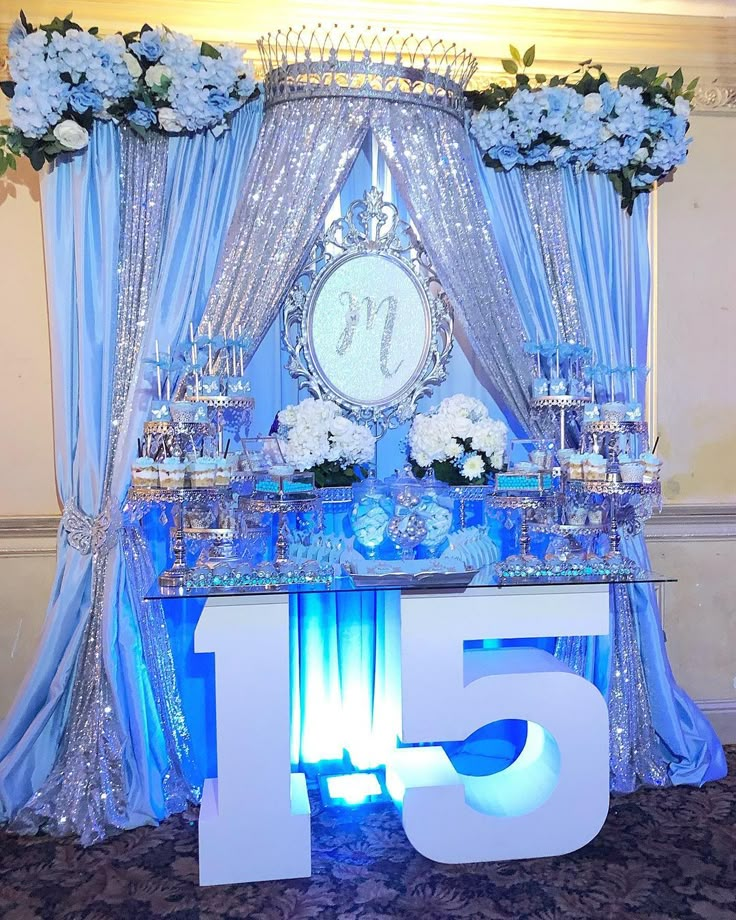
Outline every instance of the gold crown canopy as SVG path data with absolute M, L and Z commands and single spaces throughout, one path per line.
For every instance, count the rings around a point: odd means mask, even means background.
M 477 60 L 466 49 L 412 34 L 402 37 L 398 31 L 349 28 L 342 30 L 337 26 L 323 28 L 321 24 L 314 28 L 290 29 L 263 36 L 258 43 L 264 74 L 266 106 L 293 100 L 338 95 L 349 95 L 409 101 L 446 110 L 462 118 L 465 105 L 463 93 L 477 68 Z

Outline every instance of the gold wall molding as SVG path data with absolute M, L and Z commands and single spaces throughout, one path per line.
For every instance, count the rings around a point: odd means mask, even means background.
M 61 516 L 57 515 L 31 516 L 6 516 L 0 517 L 0 540 L 13 540 L 22 539 L 27 540 L 56 539 Z
M 719 541 L 736 539 L 736 504 L 697 504 L 665 505 L 660 514 L 655 514 L 646 524 L 646 537 L 648 542 L 703 541 Z
M 700 75 L 705 93 L 703 104 L 708 110 L 731 107 L 736 84 L 736 18 L 705 16 L 589 11 L 500 6 L 469 0 L 449 4 L 444 0 L 402 1 L 352 0 L 349 12 L 339 25 L 370 26 L 409 33 L 425 34 L 467 47 L 478 58 L 480 82 L 486 82 L 500 72 L 499 60 L 507 55 L 510 41 L 523 48 L 536 43 L 538 55 L 534 72 L 563 73 L 575 68 L 581 59 L 593 58 L 615 74 L 632 65 L 658 64 L 669 71 L 681 65 L 687 79 Z M 252 59 L 257 60 L 256 39 L 263 34 L 292 26 L 333 23 L 338 16 L 333 5 L 302 0 L 270 0 L 269 4 L 248 0 L 199 0 L 187 3 L 176 0 L 152 3 L 141 0 L 77 0 L 74 5 L 74 17 L 84 26 L 98 25 L 102 33 L 137 29 L 142 23 L 161 24 L 208 41 L 231 41 L 242 45 Z M 67 11 L 55 0 L 30 0 L 22 5 L 32 23 L 44 22 Z M 4 54 L 7 31 L 18 12 L 11 0 L 0 10 L 0 60 Z M 712 92 L 712 82 L 718 78 L 718 92 Z

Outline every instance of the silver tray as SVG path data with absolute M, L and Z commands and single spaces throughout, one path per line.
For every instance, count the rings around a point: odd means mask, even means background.
M 401 571 L 374 573 L 356 573 L 347 568 L 348 573 L 357 588 L 370 588 L 378 586 L 384 583 L 390 583 L 398 588 L 405 587 L 417 587 L 417 586 L 446 588 L 457 587 L 467 587 L 478 572 L 478 569 L 468 569 L 464 571 L 432 571 L 413 573 Z

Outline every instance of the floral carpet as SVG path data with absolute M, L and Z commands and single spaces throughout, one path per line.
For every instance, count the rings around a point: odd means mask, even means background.
M 145 920 L 156 917 L 171 920 L 308 920 L 378 920 L 382 918 L 490 920 L 614 920 L 631 917 L 664 920 L 731 920 L 736 917 L 736 748 L 729 749 L 730 775 L 724 781 L 699 788 L 685 787 L 644 791 L 613 799 L 608 819 L 598 837 L 582 850 L 564 857 L 500 863 L 447 866 L 430 862 L 414 851 L 404 836 L 396 808 L 384 803 L 351 809 L 326 808 L 313 796 L 313 876 L 309 879 L 209 888 L 198 888 L 196 813 L 176 816 L 157 828 L 141 828 L 89 849 L 43 837 L 23 838 L 0 832 L 0 917 L 7 920 Z

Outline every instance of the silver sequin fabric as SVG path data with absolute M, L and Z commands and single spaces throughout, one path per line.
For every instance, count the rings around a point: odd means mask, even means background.
M 125 773 L 126 740 L 109 677 L 110 620 L 114 620 L 118 599 L 112 584 L 112 574 L 122 562 L 120 541 L 116 540 L 93 551 L 90 599 L 78 658 L 69 695 L 68 712 L 57 758 L 48 777 L 10 824 L 14 831 L 31 834 L 40 829 L 55 835 L 77 835 L 83 845 L 93 844 L 118 830 L 141 823 L 141 816 L 129 813 L 128 800 L 130 785 L 137 780 Z M 130 402 L 133 397 L 141 360 L 140 349 L 148 317 L 149 294 L 155 277 L 163 218 L 167 140 L 153 133 L 144 140 L 125 130 L 120 132 L 120 227 L 118 273 L 117 331 L 110 413 L 110 436 L 104 473 L 103 508 L 107 506 L 118 463 L 127 460 L 127 451 L 121 448 L 129 435 Z M 162 715 L 172 760 L 166 778 L 169 812 L 183 807 L 189 784 L 183 780 L 174 729 L 183 718 L 175 684 L 165 687 L 172 673 L 165 665 L 170 653 L 167 636 L 162 635 L 159 623 L 145 621 L 140 624 L 151 684 Z
M 560 170 L 552 165 L 531 169 L 521 169 L 521 183 L 534 234 L 540 251 L 561 340 L 579 343 L 584 341 L 580 316 L 565 215 L 564 191 Z

